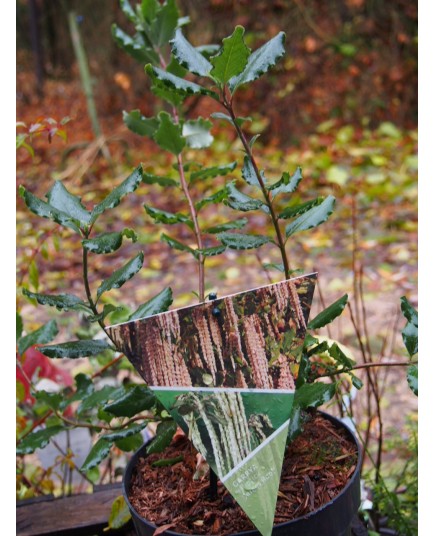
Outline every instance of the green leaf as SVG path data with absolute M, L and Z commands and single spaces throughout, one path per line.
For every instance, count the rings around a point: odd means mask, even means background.
M 418 366 L 417 364 L 413 364 L 408 367 L 407 372 L 407 380 L 410 388 L 417 397 L 418 395 Z
M 334 210 L 335 200 L 334 196 L 329 196 L 324 199 L 320 205 L 313 207 L 288 225 L 285 230 L 286 232 L 286 237 L 292 236 L 294 233 L 310 229 L 316 227 L 327 220 Z
M 149 23 L 152 23 L 156 17 L 157 12 L 160 7 L 160 2 L 157 0 L 142 0 L 140 5 L 143 18 Z
M 332 322 L 336 318 L 341 315 L 348 301 L 348 295 L 346 294 L 344 295 L 318 314 L 317 316 L 308 323 L 308 329 L 318 329 L 323 327 Z
M 143 175 L 143 182 L 146 184 L 158 184 L 158 185 L 163 187 L 170 186 L 178 186 L 178 181 L 168 177 L 162 177 L 149 173 L 144 172 Z
M 173 123 L 172 118 L 167 112 L 160 112 L 158 118 L 159 116 L 160 123 L 158 128 L 153 137 L 156 142 L 159 146 L 175 155 L 179 155 L 186 144 L 186 140 L 182 137 L 182 127 L 178 124 Z
M 138 433 L 134 435 L 127 438 L 123 438 L 115 441 L 115 445 L 120 449 L 127 452 L 135 451 L 143 445 L 143 437 L 141 433 Z
M 175 249 L 181 251 L 187 251 L 187 252 L 195 254 L 195 250 L 186 245 L 167 235 L 163 233 L 161 236 L 161 240 L 166 243 L 173 249 Z
M 88 251 L 98 254 L 105 254 L 113 252 L 117 250 L 121 247 L 123 239 L 124 232 L 114 232 L 110 233 L 104 233 L 95 238 L 82 240 L 82 244 L 84 248 Z M 135 233 L 132 237 L 134 243 L 137 239 Z
M 181 213 L 171 213 L 152 207 L 148 205 L 143 205 L 148 215 L 157 223 L 171 224 L 185 223 L 191 228 L 193 227 L 193 223 L 189 217 Z
M 81 403 L 77 411 L 77 415 L 80 416 L 84 414 L 89 411 L 93 412 L 97 408 L 106 403 L 113 395 L 117 388 L 107 385 L 96 391 L 91 390 L 88 388 L 81 398 L 82 398 Z
M 225 187 L 219 190 L 210 196 L 202 198 L 200 201 L 195 204 L 195 206 L 198 211 L 202 209 L 206 205 L 214 203 L 214 204 L 219 203 L 227 198 L 229 194 L 229 190 L 227 186 L 225 186 Z
M 284 41 L 285 43 L 285 36 L 284 32 L 281 32 L 250 55 L 245 68 L 239 75 L 229 80 L 229 89 L 233 94 L 239 86 L 246 83 L 251 82 L 257 79 L 275 65 L 280 58 L 285 54 Z
M 30 284 L 37 290 L 39 287 L 39 270 L 34 258 L 32 260 L 29 265 L 28 271 Z
M 38 293 L 34 293 L 23 288 L 23 294 L 30 299 L 34 299 L 41 305 L 46 305 L 50 306 L 55 307 L 59 310 L 82 310 L 83 308 L 88 309 L 88 305 L 84 302 L 78 297 L 74 295 L 70 294 L 50 295 L 46 295 Z
M 30 211 L 39 216 L 53 221 L 78 233 L 80 232 L 80 222 L 71 218 L 68 214 L 41 200 L 28 191 L 21 185 L 18 192 L 23 199 Z
M 345 368 L 350 369 L 355 365 L 355 361 L 349 358 L 345 354 L 337 343 L 333 343 L 333 344 L 328 350 L 330 356 L 334 358 L 338 363 L 343 365 Z
M 229 115 L 220 112 L 216 112 L 211 114 L 211 118 L 223 120 L 228 122 L 233 126 L 235 126 L 235 123 L 240 126 L 245 122 L 250 122 L 252 121 L 251 117 L 239 117 L 235 118 L 235 122 Z
M 143 172 L 140 164 L 121 184 L 113 189 L 102 202 L 95 206 L 92 212 L 91 222 L 92 224 L 96 221 L 97 217 L 105 211 L 113 208 L 119 205 L 120 202 L 124 196 L 135 191 L 140 184 L 143 178 Z
M 242 26 L 237 26 L 231 36 L 223 39 L 223 45 L 218 54 L 210 59 L 213 66 L 210 75 L 223 86 L 232 78 L 242 73 L 246 66 L 250 53 L 250 49 L 245 45 L 243 37 L 245 31 Z
M 182 134 L 185 139 L 186 145 L 191 148 L 198 149 L 209 147 L 215 138 L 209 133 L 212 126 L 211 122 L 202 118 L 197 118 L 199 119 L 186 121 L 183 125 L 182 130 Z
M 136 34 L 133 38 L 115 24 L 112 24 L 111 30 L 113 38 L 119 47 L 141 64 L 153 63 L 158 64 L 159 60 L 158 55 L 155 51 L 148 47 L 143 38 L 140 34 Z
M 118 417 L 131 417 L 145 410 L 151 409 L 155 403 L 155 396 L 150 389 L 143 385 L 124 386 L 122 391 L 118 392 L 118 395 L 114 401 L 104 406 L 104 411 L 108 412 Z
M 302 179 L 302 172 L 300 167 L 298 167 L 294 174 L 291 176 L 286 172 L 283 173 L 281 179 L 267 188 L 272 192 L 273 197 L 281 193 L 293 193 L 297 188 L 299 184 Z
M 171 42 L 172 52 L 179 63 L 189 71 L 199 76 L 208 76 L 212 66 L 210 62 L 194 47 L 191 45 L 183 35 L 181 30 L 179 28 L 175 33 L 175 37 Z
M 154 117 L 150 118 L 147 118 L 142 115 L 138 109 L 130 112 L 123 111 L 123 120 L 126 126 L 133 132 L 139 135 L 148 137 L 152 137 L 157 129 L 159 125 L 158 119 Z
M 163 70 L 149 64 L 144 68 L 153 81 L 157 80 L 163 83 L 168 88 L 182 95 L 206 95 L 218 100 L 220 100 L 218 94 L 203 87 L 195 83 L 184 80 L 184 79 L 166 72 Z
M 85 209 L 81 202 L 80 198 L 70 193 L 60 181 L 56 181 L 46 197 L 50 205 L 60 211 L 67 214 L 72 220 L 79 222 L 81 227 L 85 227 L 90 223 L 91 217 L 91 213 Z
M 98 300 L 102 294 L 114 288 L 120 288 L 139 271 L 142 267 L 144 260 L 144 256 L 143 252 L 141 252 L 137 255 L 122 267 L 114 272 L 107 280 L 103 280 L 101 284 L 97 290 L 97 294 Z
M 231 208 L 245 212 L 259 209 L 268 214 L 269 210 L 268 206 L 262 201 L 258 199 L 255 199 L 244 194 L 237 189 L 233 183 L 229 183 L 228 186 L 229 193 L 227 203 Z
M 95 443 L 89 453 L 81 467 L 81 471 L 86 472 L 93 468 L 97 466 L 108 456 L 110 452 L 111 446 L 110 442 L 106 440 L 102 437 Z
M 127 320 L 130 321 L 139 319 L 156 314 L 167 311 L 173 301 L 172 289 L 166 288 L 147 302 L 139 307 Z
M 296 390 L 294 400 L 294 405 L 302 409 L 310 407 L 316 408 L 332 399 L 336 391 L 336 387 L 335 383 L 328 384 L 320 382 L 314 383 L 306 383 Z
M 18 354 L 23 355 L 27 349 L 36 344 L 43 344 L 47 343 L 51 341 L 55 338 L 59 331 L 56 323 L 53 319 L 36 330 L 19 339 L 18 342 Z
M 82 357 L 88 357 L 95 356 L 112 347 L 107 342 L 102 340 L 78 340 L 76 341 L 72 341 L 55 345 L 40 346 L 38 350 L 45 355 L 51 358 L 69 358 L 74 359 Z
M 63 395 L 60 393 L 48 392 L 43 390 L 39 390 L 34 393 L 35 398 L 40 402 L 44 403 L 50 408 L 56 411 L 58 410 L 63 400 Z M 66 407 L 67 403 L 66 405 L 63 407 Z
M 237 162 L 233 162 L 227 165 L 215 166 L 201 169 L 197 171 L 191 173 L 190 177 L 190 181 L 203 180 L 209 178 L 213 178 L 219 176 L 225 176 L 236 168 Z
M 129 437 L 130 437 L 142 431 L 147 425 L 149 421 L 146 421 L 139 424 L 134 424 L 130 426 L 115 431 L 104 435 L 100 438 L 108 441 L 115 441 Z
M 164 421 L 160 422 L 157 428 L 155 437 L 147 448 L 147 453 L 149 454 L 162 452 L 167 446 L 169 446 L 175 433 L 177 429 L 177 424 L 173 421 Z
M 402 296 L 400 300 L 401 300 L 401 310 L 408 322 L 409 322 L 415 326 L 418 327 L 418 312 L 414 309 L 405 296 Z
M 16 313 L 16 341 L 17 341 L 22 337 L 23 329 L 23 323 L 22 316 L 20 315 L 18 311 Z
M 51 438 L 58 434 L 65 429 L 63 426 L 58 425 L 54 426 L 48 427 L 47 428 L 33 432 L 28 435 L 23 439 L 18 441 L 18 444 L 16 450 L 17 455 L 22 455 L 29 454 L 33 453 L 36 449 L 43 449 L 49 442 Z
M 171 40 L 178 25 L 179 12 L 176 6 L 175 0 L 167 0 L 164 4 L 160 5 L 154 20 L 153 20 L 150 28 L 151 32 L 151 40 L 158 48 L 166 44 Z
M 138 18 L 135 12 L 131 6 L 128 0 L 120 0 L 119 3 L 121 9 L 126 16 L 130 21 L 134 23 L 138 22 Z
M 248 156 L 244 156 L 244 164 L 242 170 L 242 176 L 245 181 L 250 185 L 260 187 L 260 184 L 254 168 L 251 160 Z M 265 179 L 264 182 L 265 184 Z
M 227 246 L 231 249 L 241 250 L 252 249 L 257 248 L 267 243 L 272 242 L 272 239 L 266 236 L 256 235 L 248 235 L 236 233 L 225 232 L 220 234 L 216 236 L 223 244 Z
M 237 220 L 227 222 L 214 226 L 204 229 L 204 233 L 216 234 L 235 229 L 240 229 L 244 227 L 248 222 L 247 218 L 242 218 Z
M 222 245 L 218 246 L 217 246 L 201 249 L 195 249 L 196 253 L 201 254 L 205 257 L 215 256 L 220 254 L 227 250 L 226 246 Z
M 289 219 L 299 215 L 303 214 L 312 208 L 319 205 L 325 200 L 322 196 L 307 202 L 290 206 L 284 209 L 278 216 L 279 219 Z
M 113 501 L 108 521 L 108 527 L 113 530 L 121 529 L 131 518 L 131 514 L 128 506 L 123 496 L 121 494 Z
M 417 353 L 418 353 L 418 327 L 413 324 L 408 322 L 402 332 L 403 341 L 408 352 L 411 357 Z

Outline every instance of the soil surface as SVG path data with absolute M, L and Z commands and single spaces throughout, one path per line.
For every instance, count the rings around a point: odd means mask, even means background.
M 153 454 L 140 459 L 133 475 L 129 498 L 132 505 L 139 514 L 159 527 L 154 534 L 160 534 L 169 529 L 179 533 L 203 535 L 207 534 L 224 536 L 229 534 L 256 529 L 222 484 L 218 482 L 218 496 L 214 500 L 210 497 L 208 473 L 200 478 L 194 478 L 197 468 L 198 453 L 185 436 L 176 436 L 171 445 L 162 454 Z M 305 426 L 303 433 L 289 445 L 284 460 L 275 516 L 275 525 L 307 514 L 333 499 L 344 488 L 357 466 L 357 447 L 344 429 L 336 428 L 331 422 L 316 413 Z M 183 460 L 169 466 L 159 467 L 154 464 L 162 459 L 172 459 L 183 456 Z

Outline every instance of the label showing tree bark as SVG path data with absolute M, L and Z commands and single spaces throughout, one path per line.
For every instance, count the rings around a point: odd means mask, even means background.
M 310 274 L 192 306 L 109 327 L 108 331 L 119 350 L 124 353 L 206 460 L 262 534 L 266 536 L 271 534 L 286 440 L 295 387 L 295 379 L 306 330 L 317 274 Z

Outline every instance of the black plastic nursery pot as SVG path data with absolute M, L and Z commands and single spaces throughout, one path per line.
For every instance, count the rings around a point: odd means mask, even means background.
M 274 526 L 272 536 L 351 536 L 351 523 L 359 508 L 361 499 L 360 498 L 361 452 L 360 446 L 354 434 L 344 423 L 332 416 L 321 412 L 322 416 L 332 422 L 338 427 L 344 428 L 357 446 L 358 452 L 358 459 L 356 468 L 344 489 L 328 503 L 304 516 Z M 140 457 L 146 456 L 145 444 L 134 454 L 126 468 L 123 481 L 123 493 L 131 513 L 135 527 L 138 536 L 152 536 L 157 528 L 154 524 L 140 516 L 131 504 L 128 496 L 133 473 Z M 230 536 L 261 536 L 257 530 L 239 532 Z M 195 536 L 181 534 L 167 529 L 164 534 L 168 536 Z

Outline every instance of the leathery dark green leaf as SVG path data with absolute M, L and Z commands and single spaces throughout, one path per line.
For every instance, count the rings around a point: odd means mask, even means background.
M 143 264 L 144 260 L 144 254 L 145 253 L 141 252 L 137 255 L 122 267 L 114 272 L 109 278 L 103 281 L 97 290 L 97 296 L 98 298 L 104 293 L 114 288 L 119 288 L 135 275 L 141 268 Z
M 170 42 L 173 54 L 180 64 L 191 72 L 199 76 L 208 76 L 212 66 L 210 62 L 193 46 L 188 41 L 184 36 L 181 30 L 177 28 L 174 39 Z
M 38 347 L 39 351 L 48 357 L 53 358 L 69 358 L 74 359 L 82 357 L 90 357 L 98 355 L 108 349 L 112 349 L 111 345 L 106 340 L 79 340 L 50 345 L 46 345 Z
M 56 321 L 51 320 L 34 331 L 31 332 L 18 340 L 18 351 L 19 355 L 23 355 L 27 349 L 36 344 L 44 344 L 49 342 L 53 340 L 59 332 Z

